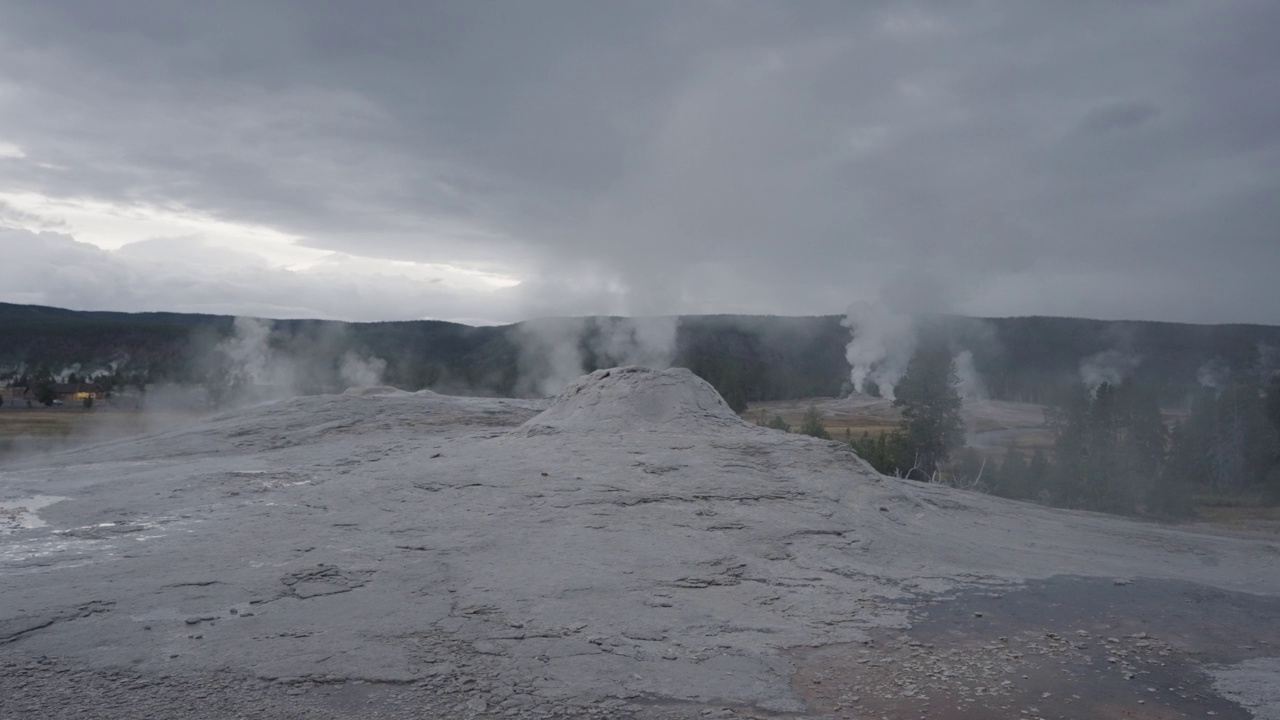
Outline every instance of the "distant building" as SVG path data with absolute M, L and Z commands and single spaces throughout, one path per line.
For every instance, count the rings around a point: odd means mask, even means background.
M 56 383 L 55 388 L 56 397 L 64 402 L 81 401 L 91 398 L 95 400 L 102 400 L 106 396 L 103 388 L 97 383 Z
M 91 398 L 96 401 L 105 399 L 107 393 L 99 383 L 57 383 L 54 385 L 55 399 L 60 404 L 79 403 Z M 0 387 L 0 396 L 6 404 L 11 403 L 15 405 L 22 403 L 38 404 L 36 386 L 28 387 Z

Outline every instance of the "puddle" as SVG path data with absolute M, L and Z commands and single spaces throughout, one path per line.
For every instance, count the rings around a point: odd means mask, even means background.
M 121 520 L 9 537 L 0 544 L 0 574 L 13 575 L 63 570 L 116 559 L 119 555 L 118 550 L 125 543 L 146 542 L 167 536 L 171 528 L 165 526 L 179 527 L 185 523 L 177 517 L 164 516 L 138 521 Z M 20 530 L 45 528 L 49 525 L 38 514 L 38 510 L 68 498 L 53 496 L 35 496 L 29 498 L 0 502 L 0 536 L 9 536 Z
M 69 498 L 58 496 L 35 495 L 31 497 L 14 500 L 0 501 L 0 534 L 6 534 L 23 529 L 32 529 L 46 527 L 47 523 L 39 517 L 38 510 Z
M 1095 578 L 1057 577 L 1004 591 L 974 590 L 939 599 L 914 613 L 909 631 L 887 631 L 865 644 L 831 646 L 794 652 L 798 670 L 792 685 L 808 701 L 810 714 L 820 717 L 1005 718 L 1169 718 L 1192 717 L 1249 720 L 1253 715 L 1215 688 L 1209 668 L 1280 655 L 1280 598 L 1229 592 L 1184 582 L 1155 580 L 1117 581 Z

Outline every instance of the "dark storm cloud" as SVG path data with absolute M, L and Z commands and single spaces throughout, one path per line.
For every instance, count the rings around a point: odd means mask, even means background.
M 0 140 L 21 148 L 24 157 L 0 156 L 0 191 L 193 208 L 230 221 L 260 224 L 301 236 L 307 245 L 363 256 L 477 265 L 528 279 L 519 291 L 435 300 L 450 313 L 506 319 L 542 313 L 747 311 L 783 313 L 841 312 L 850 300 L 909 290 L 924 304 L 989 315 L 1042 313 L 1192 320 L 1279 322 L 1280 143 L 1280 5 L 1265 1 L 1184 2 L 584 3 L 222 3 L 0 2 Z

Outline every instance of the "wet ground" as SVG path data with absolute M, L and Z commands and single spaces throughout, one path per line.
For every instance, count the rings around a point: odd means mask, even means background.
M 1205 667 L 1280 655 L 1280 598 L 1228 592 L 1185 582 L 1152 580 L 1118 580 L 1059 576 L 1009 590 L 977 590 L 935 600 L 915 616 L 910 631 L 884 633 L 863 644 L 821 647 L 799 653 L 795 687 L 808 701 L 812 715 L 837 717 L 948 718 L 1253 718 L 1250 712 L 1216 692 Z

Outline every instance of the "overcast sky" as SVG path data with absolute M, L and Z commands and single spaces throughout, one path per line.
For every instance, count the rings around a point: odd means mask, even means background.
M 0 1 L 0 300 L 87 309 L 169 310 L 358 320 L 432 318 L 495 323 L 545 315 L 706 313 L 837 314 L 854 302 L 886 297 L 899 308 L 1000 316 L 1039 314 L 1200 322 L 1280 322 L 1280 4 L 1273 0 L 836 2 L 320 2 Z

